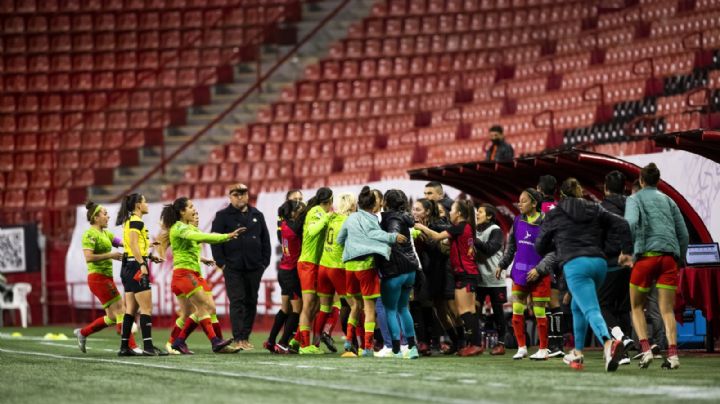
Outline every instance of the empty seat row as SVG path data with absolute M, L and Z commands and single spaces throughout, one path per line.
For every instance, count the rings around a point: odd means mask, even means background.
M 53 170 L 58 168 L 67 169 L 78 169 L 115 168 L 119 166 L 121 161 L 119 150 L 104 150 L 100 151 L 86 151 L 42 152 L 8 153 L 0 153 L 0 171 L 7 172 L 15 170 Z
M 66 169 L 58 169 L 56 170 L 40 170 L 24 171 L 18 170 L 5 173 L 0 172 L 0 185 L 4 185 L 1 189 L 31 189 L 40 188 L 45 189 L 50 188 L 85 187 L 93 185 L 95 177 L 92 169 L 78 169 L 74 170 Z
M 132 149 L 145 145 L 145 136 L 144 130 L 108 130 L 106 131 L 69 131 L 45 133 L 41 134 L 35 133 L 17 133 L 0 135 L 0 152 L 49 151 L 99 150 L 104 149 Z
M 0 114 L 0 134 L 11 134 L 16 132 L 56 132 L 66 130 L 80 130 L 85 129 L 93 131 L 104 130 L 144 129 L 151 128 L 162 128 L 168 125 L 172 120 L 169 112 L 162 110 L 139 110 L 137 111 L 123 111 L 61 114 L 57 113 L 41 114 L 24 114 L 20 115 L 6 114 Z
M 49 191 L 42 189 L 33 189 L 25 190 L 15 189 L 13 190 L 7 190 L 3 192 L 0 191 L 0 197 L 3 202 L 4 209 L 15 209 L 40 210 L 67 207 L 69 199 L 67 189 L 60 189 Z

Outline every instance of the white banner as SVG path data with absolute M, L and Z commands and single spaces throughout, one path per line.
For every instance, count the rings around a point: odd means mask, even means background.
M 14 227 L 10 228 L 0 228 L 0 273 L 23 272 L 27 270 L 25 247 L 25 233 L 23 227 Z
M 68 285 L 68 293 L 71 304 L 78 308 L 101 307 L 86 285 L 87 268 L 81 246 L 82 235 L 90 226 L 86 219 L 86 209 L 81 205 L 77 210 L 76 223 L 66 258 L 66 281 Z M 259 194 L 256 207 L 264 214 L 272 245 L 270 265 L 263 275 L 263 280 L 277 280 L 276 268 L 280 255 L 276 232 L 277 209 L 285 200 L 285 192 Z M 175 299 L 170 288 L 172 272 L 172 251 L 169 250 L 166 262 L 159 264 L 151 264 L 151 271 L 153 278 L 153 312 L 159 314 L 172 314 L 175 310 Z M 203 231 L 209 232 L 216 212 L 226 207 L 230 200 L 226 198 L 192 200 L 198 210 L 200 222 L 199 228 Z M 383 191 L 393 188 L 403 189 L 408 196 L 415 199 L 423 197 L 425 181 L 393 180 L 368 184 L 373 188 Z M 225 314 L 227 299 L 222 273 L 209 267 L 203 267 L 205 276 L 212 283 L 218 314 Z M 160 215 L 163 203 L 149 203 L 149 213 L 142 218 L 149 229 L 151 239 L 155 238 L 160 229 Z M 103 205 L 108 211 L 110 218 L 109 230 L 117 237 L 122 238 L 122 227 L 114 225 L 120 204 Z M 362 185 L 353 186 L 333 187 L 335 195 L 345 192 L 359 193 Z M 273 287 L 271 313 L 276 310 L 281 301 L 279 287 Z M 258 300 L 258 314 L 266 313 L 265 300 L 265 292 L 261 285 Z M 119 278 L 120 262 L 113 262 L 114 277 L 120 291 L 123 290 Z M 202 256 L 211 258 L 212 254 L 208 245 L 203 245 Z M 446 193 L 453 199 L 460 192 L 446 186 Z M 314 190 L 303 190 L 304 200 L 308 200 L 315 194 Z
M 678 192 L 682 194 L 689 203 L 696 211 L 707 227 L 714 241 L 720 241 L 720 165 L 711 160 L 689 152 L 676 150 L 667 152 L 622 157 L 627 161 L 642 167 L 652 162 L 656 164 L 661 172 L 661 178 L 675 188 Z

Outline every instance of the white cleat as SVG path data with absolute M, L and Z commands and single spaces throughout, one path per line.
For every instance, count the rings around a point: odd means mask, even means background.
M 538 351 L 529 357 L 529 359 L 534 360 L 547 360 L 549 357 L 549 350 L 547 349 L 539 349 Z
M 653 360 L 654 356 L 651 350 L 649 350 L 643 352 L 639 359 L 639 367 L 644 369 L 648 368 L 650 364 Z
M 527 347 L 519 347 L 518 351 L 517 352 L 512 358 L 514 360 L 520 360 L 529 356 L 528 355 Z
M 380 350 L 376 352 L 375 351 L 373 357 L 380 358 L 394 358 L 395 356 L 391 348 L 385 346 Z
M 165 350 L 167 351 L 169 355 L 182 355 L 180 354 L 182 353 L 177 350 L 172 348 L 172 344 L 169 342 L 167 342 L 165 346 Z
M 672 370 L 680 368 L 679 367 L 679 359 L 677 355 L 673 355 L 666 358 L 666 359 L 661 366 L 662 369 Z
M 86 345 L 87 337 L 82 335 L 81 333 L 81 329 L 80 328 L 76 328 L 73 332 L 77 339 L 78 346 L 81 351 L 81 352 L 86 353 Z

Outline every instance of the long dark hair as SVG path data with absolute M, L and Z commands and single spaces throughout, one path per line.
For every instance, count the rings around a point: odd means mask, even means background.
M 374 192 L 368 186 L 364 186 L 361 191 L 358 197 L 358 207 L 363 210 L 374 209 L 376 202 L 376 196 Z
M 403 191 L 398 189 L 389 189 L 384 195 L 385 205 L 389 211 L 403 212 L 407 211 L 408 200 L 407 197 Z
M 181 217 L 181 212 L 187 208 L 189 200 L 189 198 L 185 197 L 181 197 L 176 199 L 173 203 L 165 205 L 164 206 L 161 212 L 160 217 L 162 223 L 168 231 Z
M 333 193 L 331 189 L 327 187 L 322 187 L 317 190 L 315 195 L 310 199 L 300 215 L 298 219 L 303 224 L 308 212 L 313 208 L 321 204 L 329 202 L 333 198 Z
M 280 220 L 291 220 L 292 214 L 304 207 L 304 203 L 299 201 L 291 200 L 286 200 L 278 209 L 278 215 Z
M 134 211 L 137 204 L 144 199 L 143 195 L 139 193 L 134 193 L 125 196 L 121 202 L 120 207 L 116 221 L 116 225 L 118 226 L 122 225 L 125 221 L 129 219 Z
M 485 212 L 485 215 L 490 219 L 490 223 L 497 223 L 497 217 L 498 211 L 496 207 L 488 203 L 482 203 L 479 207 L 479 208 L 483 208 Z
M 457 200 L 454 202 L 457 206 L 458 213 L 462 216 L 471 227 L 473 240 L 475 238 L 476 230 L 476 220 L 474 212 L 474 203 L 470 200 Z
M 417 200 L 423 207 L 423 208 L 427 213 L 427 223 L 429 226 L 435 224 L 441 220 L 441 219 L 438 207 L 437 202 L 431 200 L 426 198 L 421 198 Z

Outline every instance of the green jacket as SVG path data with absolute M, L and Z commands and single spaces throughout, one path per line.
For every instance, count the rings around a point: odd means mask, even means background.
M 648 252 L 658 252 L 671 253 L 681 261 L 685 260 L 689 238 L 688 231 L 680 210 L 672 199 L 654 187 L 647 186 L 627 199 L 625 218 L 629 224 L 634 242 L 634 255 L 639 256 Z

